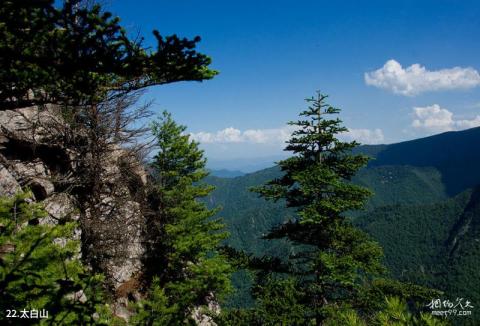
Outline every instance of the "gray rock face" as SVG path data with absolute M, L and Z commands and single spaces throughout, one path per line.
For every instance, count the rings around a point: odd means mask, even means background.
M 63 220 L 78 221 L 81 226 L 75 230 L 73 238 L 82 242 L 82 250 L 76 257 L 83 260 L 91 268 L 104 274 L 115 298 L 110 307 L 115 315 L 126 320 L 130 318 L 129 300 L 139 300 L 141 296 L 139 290 L 145 252 L 145 219 L 138 196 L 142 197 L 141 189 L 147 184 L 147 174 L 142 165 L 128 152 L 117 146 L 107 147 L 100 159 L 98 172 L 99 190 L 93 204 L 85 204 L 93 194 L 78 194 L 68 186 L 70 181 L 83 176 L 78 175 L 85 157 L 72 146 L 63 146 L 62 139 L 70 137 L 74 134 L 81 138 L 76 130 L 70 130 L 68 124 L 64 123 L 58 110 L 51 105 L 40 110 L 34 107 L 15 110 L 0 111 L 0 196 L 11 196 L 19 191 L 29 189 L 33 192 L 35 200 L 43 203 L 48 216 L 38 221 L 43 224 L 56 224 Z M 208 298 L 208 305 L 194 309 L 190 314 L 198 325 L 216 325 L 206 312 L 220 313 L 220 308 L 213 295 Z M 84 303 L 88 300 L 83 290 L 66 295 L 70 299 Z M 64 247 L 68 240 L 64 238 L 56 238 L 54 242 Z M 0 255 L 15 249 L 6 245 L 0 248 Z M 130 184 L 133 179 L 134 185 Z
M 23 188 L 29 188 L 34 193 L 35 199 L 42 200 L 54 193 L 54 186 L 50 179 L 50 174 L 47 167 L 39 160 L 37 159 L 31 162 L 24 162 L 17 160 L 12 160 L 9 165 L 11 174 L 17 182 L 25 187 Z
M 217 325 L 209 314 L 213 313 L 216 315 L 220 314 L 221 310 L 220 306 L 216 300 L 215 300 L 214 296 L 211 292 L 208 298 L 206 298 L 208 303 L 207 307 L 196 307 L 192 313 L 192 317 L 197 325 L 202 326 L 215 326 Z
M 100 262 L 95 267 L 104 273 L 108 282 L 115 291 L 132 280 L 135 276 L 140 274 L 142 269 L 142 258 L 145 251 L 143 237 L 144 220 L 140 203 L 136 201 L 125 179 L 121 166 L 127 159 L 131 164 L 130 174 L 134 175 L 141 185 L 147 183 L 147 174 L 139 163 L 134 161 L 122 148 L 113 148 L 102 157 L 100 179 L 102 186 L 101 200 L 93 207 L 87 208 L 78 196 L 62 183 L 77 173 L 77 160 L 81 154 L 75 152 L 73 148 L 62 147 L 60 141 L 64 135 L 68 134 L 68 124 L 64 123 L 56 108 L 51 105 L 41 110 L 34 107 L 15 110 L 0 111 L 0 196 L 11 196 L 21 190 L 30 189 L 34 194 L 36 200 L 43 202 L 49 215 L 39 223 L 55 224 L 60 220 L 78 220 L 83 228 L 75 230 L 75 238 L 82 241 L 82 256 L 87 263 L 95 259 Z M 119 296 L 113 306 L 116 313 L 126 319 L 130 316 L 127 308 L 128 298 Z M 72 293 L 72 299 L 82 301 L 87 299 L 83 293 Z M 54 240 L 60 244 L 67 240 L 59 238 Z M 134 292 L 139 290 L 135 288 L 128 293 Z
M 60 109 L 52 105 L 48 105 L 40 110 L 38 108 L 34 107 L 23 108 L 14 110 L 4 110 L 0 111 L 0 130 L 5 136 L 12 135 L 17 138 L 28 140 L 33 143 L 48 143 L 52 130 L 52 126 L 62 125 L 62 119 L 59 113 Z
M 44 200 L 45 210 L 49 213 L 50 217 L 51 217 L 57 220 L 68 218 L 75 220 L 79 220 L 79 211 L 76 209 L 73 197 L 66 193 L 57 193 L 50 196 Z
M 3 196 L 11 196 L 13 195 L 21 189 L 20 185 L 17 181 L 8 170 L 7 168 L 6 168 L 2 165 L 0 165 L 0 195 Z
M 99 218 L 92 217 L 90 211 L 87 211 L 83 221 L 87 229 L 92 233 L 88 234 L 96 239 L 90 243 L 88 249 L 98 257 L 111 257 L 109 260 L 101 259 L 103 272 L 107 274 L 114 289 L 118 289 L 123 284 L 128 281 L 135 275 L 140 273 L 142 269 L 142 258 L 145 251 L 142 238 L 143 218 L 139 203 L 131 200 L 121 200 L 115 197 L 105 197 L 99 206 Z

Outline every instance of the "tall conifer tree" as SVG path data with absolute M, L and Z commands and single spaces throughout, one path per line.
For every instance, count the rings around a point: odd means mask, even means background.
M 274 228 L 264 238 L 269 239 L 287 239 L 295 245 L 295 252 L 281 264 L 266 264 L 270 270 L 259 274 L 269 276 L 265 278 L 259 277 L 255 293 L 264 308 L 268 306 L 269 299 L 264 290 L 271 289 L 276 276 L 281 285 L 286 274 L 292 280 L 289 286 L 290 302 L 293 297 L 302 308 L 297 307 L 296 312 L 303 310 L 303 314 L 287 323 L 299 324 L 310 323 L 318 325 L 323 324 L 340 310 L 347 308 L 365 313 L 379 307 L 379 300 L 383 300 L 382 295 L 371 295 L 372 290 L 371 281 L 385 272 L 381 260 L 383 255 L 381 247 L 360 230 L 353 226 L 348 216 L 349 211 L 361 209 L 371 193 L 368 189 L 355 185 L 350 181 L 357 171 L 368 163 L 368 157 L 351 152 L 359 143 L 341 141 L 336 136 L 348 131 L 334 115 L 339 114 L 339 109 L 333 107 L 326 102 L 327 95 L 319 94 L 306 100 L 310 106 L 300 114 L 301 120 L 288 123 L 296 128 L 285 149 L 293 153 L 291 158 L 278 162 L 284 175 L 255 190 L 262 196 L 276 201 L 285 200 L 287 206 L 296 209 L 296 217 Z M 276 321 L 281 324 L 285 318 L 276 312 Z M 269 317 L 268 310 L 262 314 Z
M 149 297 L 138 315 L 137 321 L 161 324 L 182 324 L 186 321 L 192 321 L 192 314 L 199 309 L 206 308 L 220 298 L 230 287 L 230 266 L 217 250 L 221 242 L 227 235 L 220 220 L 212 218 L 218 210 L 209 210 L 199 199 L 206 196 L 212 191 L 214 187 L 200 183 L 208 173 L 205 168 L 206 161 L 197 143 L 191 140 L 189 135 L 185 133 L 186 127 L 177 124 L 168 112 L 164 112 L 161 118 L 153 124 L 153 131 L 159 151 L 154 158 L 153 166 L 155 179 L 155 188 L 152 194 L 152 201 L 155 202 L 156 213 L 152 215 L 148 225 L 152 243 L 149 266 L 153 274 L 153 282 Z

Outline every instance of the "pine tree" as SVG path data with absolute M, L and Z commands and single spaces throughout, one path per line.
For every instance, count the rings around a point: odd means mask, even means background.
M 389 281 L 379 282 L 375 279 L 384 276 L 385 270 L 381 262 L 383 254 L 381 247 L 364 233 L 352 225 L 347 212 L 360 209 L 371 194 L 369 190 L 354 184 L 350 181 L 357 171 L 368 163 L 368 157 L 351 152 L 359 143 L 342 141 L 337 138 L 338 134 L 348 131 L 338 118 L 329 118 L 333 115 L 338 114 L 339 110 L 326 103 L 327 96 L 319 93 L 315 96 L 306 100 L 309 104 L 308 108 L 299 114 L 303 119 L 288 123 L 296 128 L 286 148 L 294 156 L 279 162 L 283 176 L 255 189 L 261 196 L 275 201 L 285 200 L 287 206 L 296 209 L 296 217 L 272 229 L 264 238 L 269 239 L 287 239 L 295 245 L 295 252 L 280 264 L 265 264 L 262 273 L 257 274 L 256 297 L 262 296 L 262 288 L 265 282 L 263 275 L 267 275 L 269 280 L 276 277 L 278 282 L 282 282 L 286 275 L 295 278 L 293 285 L 301 295 L 299 302 L 303 307 L 306 320 L 313 324 L 320 325 L 333 316 L 344 306 L 364 314 L 373 313 L 382 306 L 381 302 L 387 293 L 382 291 L 392 285 Z M 400 286 L 406 297 L 414 295 L 415 290 L 409 291 Z
M 195 50 L 200 37 L 191 39 L 181 38 L 176 35 L 164 36 L 153 30 L 154 46 L 145 45 L 142 37 L 131 38 L 120 22 L 120 18 L 106 11 L 95 1 L 73 0 L 15 1 L 5 0 L 0 7 L 0 96 L 0 110 L 27 108 L 40 111 L 47 110 L 56 118 L 39 121 L 35 118 L 28 119 L 32 129 L 41 130 L 47 145 L 68 151 L 68 171 L 57 176 L 56 182 L 78 199 L 83 216 L 88 215 L 92 218 L 81 218 L 83 260 L 97 271 L 106 272 L 105 253 L 109 248 L 121 256 L 120 244 L 114 240 L 115 234 L 100 231 L 108 222 L 101 222 L 102 213 L 100 207 L 103 199 L 128 182 L 123 176 L 138 168 L 142 156 L 148 149 L 148 144 L 142 143 L 145 129 L 141 124 L 150 113 L 147 106 L 135 105 L 143 90 L 154 85 L 161 85 L 182 81 L 200 81 L 213 78 L 217 72 L 209 68 L 211 58 Z M 126 149 L 117 160 L 122 162 L 122 172 L 109 168 L 113 152 L 118 153 L 119 148 Z M 122 202 L 133 194 L 121 191 L 127 198 L 116 198 Z M 99 241 L 103 235 L 108 236 L 110 241 Z M 120 228 L 115 229 L 120 236 L 124 231 Z M 100 242 L 108 244 L 107 248 L 99 246 Z M 109 183 L 113 181 L 118 188 L 114 189 Z M 135 196 L 142 191 L 132 191 Z
M 21 310 L 26 309 L 30 317 L 30 310 L 43 310 L 48 311 L 48 319 L 41 319 L 31 321 L 52 324 L 83 324 L 88 323 L 107 324 L 112 321 L 109 311 L 103 300 L 101 283 L 103 279 L 101 275 L 91 275 L 82 265 L 78 257 L 80 248 L 78 242 L 72 239 L 75 226 L 74 222 L 64 221 L 56 225 L 43 224 L 39 222 L 47 215 L 41 203 L 33 203 L 31 194 L 27 192 L 18 194 L 10 198 L 0 198 L 0 320 L 4 323 L 18 323 Z M 17 318 L 7 318 L 8 309 L 13 316 L 12 310 L 16 310 Z
M 349 326 L 368 326 L 366 325 L 379 326 L 391 325 L 400 326 L 445 326 L 450 324 L 447 320 L 436 318 L 427 313 L 421 313 L 417 316 L 413 315 L 409 310 L 406 304 L 402 300 L 397 297 L 387 297 L 385 301 L 385 308 L 372 316 L 361 316 L 354 310 L 349 309 L 337 312 L 336 314 L 326 321 L 325 325 L 330 326 L 344 325 Z
M 192 313 L 197 309 L 207 309 L 208 305 L 220 299 L 229 289 L 230 266 L 218 251 L 219 245 L 227 236 L 219 219 L 212 218 L 219 210 L 209 210 L 199 199 L 208 195 L 214 188 L 200 182 L 208 174 L 205 168 L 206 161 L 203 157 L 203 151 L 198 148 L 198 144 L 190 139 L 189 135 L 185 133 L 185 127 L 177 124 L 168 112 L 163 112 L 162 118 L 153 124 L 153 131 L 159 151 L 154 158 L 153 166 L 155 181 L 155 188 L 152 196 L 157 211 L 152 215 L 148 225 L 152 243 L 149 265 L 153 278 L 149 299 L 145 302 L 136 322 L 162 324 L 181 324 L 191 320 Z
M 95 104 L 107 97 L 122 96 L 127 93 L 154 85 L 160 85 L 180 81 L 200 81 L 212 78 L 217 72 L 208 68 L 211 58 L 194 50 L 201 38 L 197 37 L 191 40 L 173 35 L 164 37 L 157 31 L 153 31 L 156 42 L 156 51 L 143 44 L 143 38 L 129 38 L 118 17 L 102 10 L 101 5 L 84 6 L 81 0 L 66 0 L 58 8 L 53 0 L 33 1 L 19 1 L 5 0 L 0 7 L 0 105 L 0 110 L 52 103 L 70 105 L 82 105 Z

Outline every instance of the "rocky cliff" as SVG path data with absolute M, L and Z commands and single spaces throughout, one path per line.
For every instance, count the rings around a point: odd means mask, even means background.
M 95 200 L 91 200 L 93 195 L 85 192 L 87 188 L 78 186 L 82 180 L 82 165 L 87 154 L 76 151 L 75 146 L 69 146 L 72 136 L 81 137 L 81 132 L 73 128 L 63 119 L 60 107 L 48 106 L 41 109 L 34 107 L 12 110 L 0 111 L 0 196 L 10 196 L 21 190 L 31 189 L 37 202 L 42 200 L 49 215 L 41 223 L 58 223 L 63 220 L 73 219 L 80 223 L 75 236 L 81 239 L 82 247 L 81 255 L 85 263 L 92 269 L 103 273 L 106 277 L 108 286 L 114 297 L 114 314 L 128 319 L 127 302 L 139 294 L 138 278 L 142 270 L 142 259 L 145 249 L 143 238 L 145 224 L 138 193 L 147 182 L 146 173 L 138 162 L 127 151 L 117 147 L 103 148 L 99 169 L 97 175 L 97 191 Z

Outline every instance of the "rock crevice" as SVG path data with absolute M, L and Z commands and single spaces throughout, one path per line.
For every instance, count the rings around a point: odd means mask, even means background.
M 74 235 L 82 241 L 82 258 L 93 270 L 104 273 L 112 293 L 122 293 L 116 290 L 141 273 L 144 250 L 143 232 L 144 220 L 141 203 L 136 200 L 137 194 L 131 191 L 138 192 L 147 183 L 147 175 L 140 163 L 134 161 L 127 151 L 117 147 L 104 151 L 98 183 L 101 187 L 96 200 L 86 204 L 85 198 L 91 194 L 81 193 L 73 180 L 82 177 L 77 169 L 84 154 L 76 152 L 74 146 L 62 145 L 62 140 L 69 131 L 69 125 L 62 120 L 60 110 L 50 105 L 41 109 L 35 107 L 13 110 L 0 110 L 0 196 L 11 196 L 22 190 L 31 189 L 36 201 L 43 201 L 48 216 L 40 222 L 54 224 L 67 219 L 79 221 L 79 226 Z M 125 161 L 132 163 L 128 172 L 131 180 L 132 176 L 138 184 L 134 188 L 125 177 Z M 128 299 L 116 298 L 116 310 L 125 312 Z

